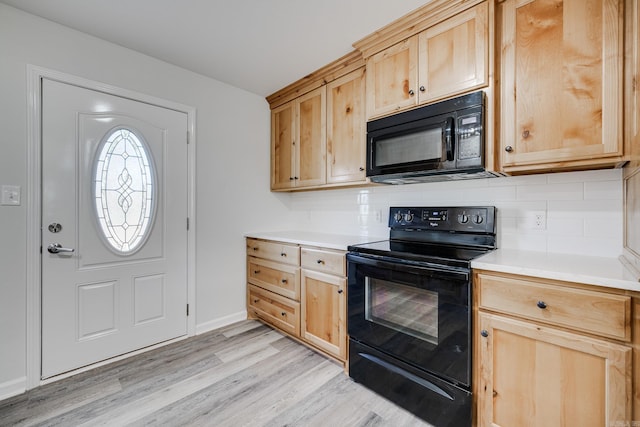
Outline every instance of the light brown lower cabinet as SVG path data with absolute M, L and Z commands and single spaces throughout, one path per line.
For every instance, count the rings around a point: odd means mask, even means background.
M 589 286 L 584 289 L 578 285 L 512 275 L 475 272 L 474 277 L 476 305 L 475 350 L 477 426 L 489 427 L 528 426 L 558 426 L 603 427 L 630 426 L 640 415 L 633 416 L 633 351 L 637 344 L 632 341 L 632 296 L 598 291 Z M 611 330 L 596 328 L 590 332 L 588 326 L 592 319 L 591 308 L 598 310 L 604 325 L 611 321 Z M 511 289 L 503 285 L 511 281 Z
M 487 337 L 480 338 L 482 379 L 480 387 L 481 415 L 481 426 L 565 426 L 596 427 L 622 425 L 630 420 L 631 366 L 631 348 L 616 344 L 505 317 L 480 313 L 480 329 Z
M 346 312 L 346 278 L 314 271 L 303 269 L 301 276 L 302 309 L 301 314 L 301 330 L 302 338 L 317 347 L 343 361 L 346 359 L 346 324 L 345 320 Z
M 344 363 L 347 357 L 346 312 L 346 260 L 344 251 L 304 246 L 260 239 L 247 238 L 247 310 L 249 318 L 256 318 L 273 326 L 306 344 Z

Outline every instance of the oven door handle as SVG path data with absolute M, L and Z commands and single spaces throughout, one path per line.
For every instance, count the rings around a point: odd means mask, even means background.
M 407 272 L 415 274 L 424 275 L 461 281 L 468 281 L 470 275 L 468 269 L 462 269 L 448 268 L 441 266 L 435 266 L 417 265 L 405 262 L 398 262 L 390 261 L 383 257 L 367 257 L 348 253 L 347 258 L 348 264 L 347 268 L 350 269 L 350 264 L 357 264 L 366 265 L 382 269 Z

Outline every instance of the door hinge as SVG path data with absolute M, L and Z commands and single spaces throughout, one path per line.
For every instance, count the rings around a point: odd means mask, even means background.
M 191 229 L 190 228 L 190 220 L 188 217 L 186 222 L 187 226 L 187 230 Z
M 187 304 L 186 309 L 186 316 L 189 316 L 189 304 Z

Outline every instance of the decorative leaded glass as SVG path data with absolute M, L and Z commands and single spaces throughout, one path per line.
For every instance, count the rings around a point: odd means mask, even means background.
M 133 130 L 125 128 L 117 128 L 110 131 L 103 140 L 98 150 L 94 168 L 94 196 L 97 218 L 100 230 L 109 247 L 118 253 L 124 255 L 133 253 L 141 248 L 149 233 L 154 219 L 156 182 L 152 162 L 150 161 L 151 155 L 146 145 Z

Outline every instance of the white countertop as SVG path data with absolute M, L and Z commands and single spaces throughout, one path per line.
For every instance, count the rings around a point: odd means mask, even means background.
M 293 231 L 259 232 L 254 232 L 246 233 L 244 237 L 272 240 L 289 243 L 347 251 L 347 246 L 351 245 L 385 240 L 389 237 L 373 236 L 359 236 L 335 234 L 304 231 Z
M 612 258 L 578 255 L 538 252 L 508 249 L 499 249 L 474 260 L 470 263 L 472 268 L 544 278 L 581 283 L 640 292 L 640 283 L 618 258 Z

